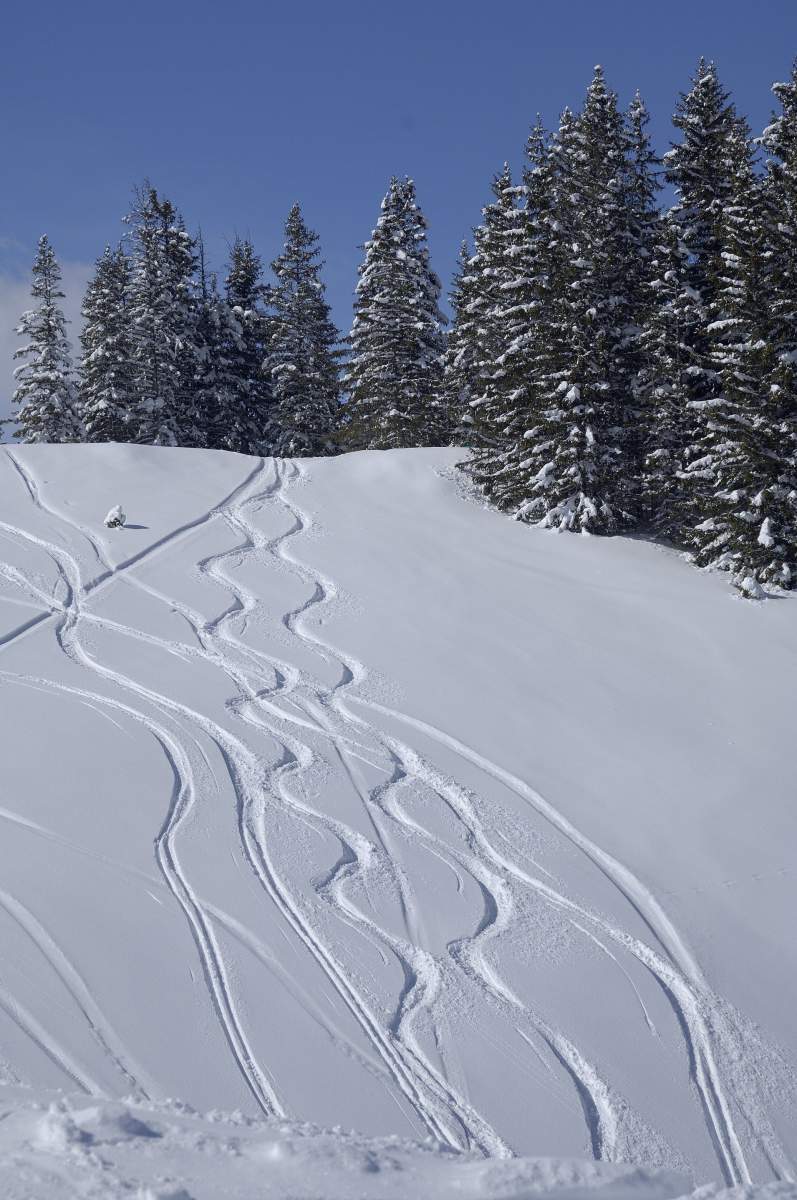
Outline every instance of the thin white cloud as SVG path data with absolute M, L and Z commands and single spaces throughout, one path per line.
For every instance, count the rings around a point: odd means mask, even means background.
M 13 369 L 18 363 L 13 362 L 13 353 L 22 342 L 14 332 L 22 312 L 32 306 L 29 278 L 14 272 L 0 274 L 0 418 L 4 418 L 11 414 L 11 399 L 14 389 Z M 87 283 L 93 272 L 93 265 L 79 262 L 62 263 L 64 300 L 63 305 L 66 317 L 69 321 L 68 334 L 75 358 L 79 351 L 79 336 L 81 325 L 80 308 Z M 9 440 L 13 427 L 4 425 L 0 430 L 3 440 Z

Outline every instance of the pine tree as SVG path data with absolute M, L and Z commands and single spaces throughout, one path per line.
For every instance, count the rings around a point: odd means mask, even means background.
M 269 291 L 262 281 L 262 264 L 250 240 L 236 238 L 232 247 L 229 269 L 225 283 L 227 312 L 223 314 L 225 330 L 222 346 L 232 383 L 227 412 L 222 415 L 218 444 L 235 451 L 252 454 L 269 454 L 273 452 L 270 432 L 273 397 L 270 375 L 266 361 L 268 352 L 269 322 L 264 309 Z
M 267 360 L 273 386 L 272 439 L 275 454 L 290 456 L 311 456 L 331 453 L 337 423 L 340 388 L 338 362 L 341 353 L 335 347 L 340 338 L 331 318 L 320 275 L 321 267 L 318 235 L 307 227 L 297 202 L 291 209 L 286 222 L 284 249 L 271 265 L 277 281 L 270 292 L 271 314 Z
M 444 409 L 440 399 L 444 320 L 438 306 L 440 283 L 430 266 L 426 238 L 427 223 L 417 204 L 414 182 L 394 178 L 382 203 L 380 217 L 365 250 L 365 258 L 359 269 L 354 321 L 349 340 L 351 352 L 347 375 L 346 438 L 350 445 L 365 448 L 385 448 L 443 444 L 449 435 L 443 423 Z
M 625 459 L 629 394 L 636 357 L 631 296 L 626 282 L 636 250 L 631 218 L 628 132 L 614 93 L 607 89 L 601 68 L 597 68 L 582 111 L 575 119 L 566 111 L 552 149 L 555 172 L 552 210 L 559 261 L 550 303 L 549 346 L 539 372 L 536 408 L 540 414 L 527 463 L 531 481 L 530 493 L 517 515 L 548 527 L 588 533 L 612 533 L 632 520 L 628 510 L 628 471 Z
M 78 410 L 76 391 L 73 379 L 69 343 L 66 336 L 66 318 L 58 302 L 65 297 L 61 287 L 61 271 L 46 234 L 39 239 L 37 255 L 33 266 L 31 295 L 38 305 L 23 314 L 16 331 L 26 342 L 14 353 L 14 358 L 25 360 L 14 372 L 17 383 L 13 398 L 18 426 L 13 435 L 27 442 L 72 442 L 81 440 L 83 430 Z
M 88 286 L 82 309 L 85 324 L 81 334 L 82 356 L 80 367 L 80 399 L 87 440 L 95 442 L 125 442 L 135 435 L 133 420 L 135 404 L 129 300 L 131 264 L 123 249 L 107 247 L 96 265 L 95 275 Z
M 202 416 L 197 407 L 195 385 L 197 370 L 195 279 L 195 246 L 174 206 L 147 184 L 137 195 L 133 211 L 127 219 L 132 228 L 133 266 L 130 290 L 130 323 L 133 347 L 132 356 L 136 404 L 133 420 L 134 441 L 161 445 L 200 446 L 205 441 L 201 426 Z

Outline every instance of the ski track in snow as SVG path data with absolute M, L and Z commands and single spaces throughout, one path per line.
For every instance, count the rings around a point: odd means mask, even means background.
M 276 1083 L 251 1050 L 213 927 L 215 920 L 273 970 L 274 958 L 252 933 L 198 899 L 179 863 L 179 828 L 201 797 L 200 779 L 211 769 L 200 745 L 204 737 L 217 747 L 232 783 L 241 849 L 262 887 L 360 1026 L 374 1057 L 355 1051 L 367 1068 L 384 1075 L 434 1138 L 491 1155 L 509 1155 L 510 1148 L 453 1083 L 457 1069 L 442 1035 L 447 988 L 473 988 L 509 1017 L 550 1072 L 554 1063 L 571 1081 L 582 1107 L 594 1157 L 608 1160 L 629 1156 L 628 1138 L 650 1136 L 580 1050 L 504 983 L 488 955 L 490 943 L 512 927 L 516 896 L 528 891 L 558 912 L 612 961 L 633 990 L 651 1035 L 657 1036 L 639 990 L 610 945 L 640 962 L 664 991 L 683 1035 L 693 1080 L 721 1169 L 728 1184 L 747 1184 L 752 1178 L 737 1122 L 743 1117 L 748 1137 L 780 1180 L 793 1177 L 752 1081 L 723 1070 L 740 1035 L 727 1008 L 712 994 L 695 958 L 656 898 L 631 871 L 588 838 L 534 788 L 436 726 L 357 694 L 367 675 L 365 665 L 320 638 L 307 619 L 338 596 L 334 582 L 295 558 L 291 542 L 312 528 L 312 520 L 295 502 L 290 487 L 305 474 L 299 465 L 263 459 L 223 502 L 113 568 L 91 531 L 44 503 L 34 476 L 7 450 L 33 504 L 88 541 L 97 572 L 84 582 L 78 561 L 66 548 L 0 521 L 0 532 L 44 550 L 57 568 L 59 597 L 13 567 L 0 567 L 0 574 L 46 610 L 5 636 L 1 649 L 52 618 L 61 651 L 77 665 L 136 699 L 133 705 L 88 689 L 1 672 L 6 681 L 53 689 L 144 728 L 158 742 L 175 779 L 166 819 L 156 839 L 156 855 L 165 883 L 185 914 L 197 948 L 210 998 L 240 1073 L 265 1114 L 284 1115 Z M 650 933 L 650 944 L 574 900 L 541 868 L 528 869 L 495 844 L 481 817 L 478 797 L 435 767 L 412 746 L 365 719 L 360 708 L 414 730 L 512 791 L 601 872 Z M 271 855 L 268 818 L 287 808 L 298 819 L 332 835 L 340 845 L 339 859 L 315 884 L 315 901 L 398 963 L 405 980 L 391 1019 L 383 1018 L 313 920 L 313 905 L 292 892 Z M 93 658 L 79 640 L 81 622 L 216 666 L 236 689 L 226 703 L 230 718 L 265 735 L 277 749 L 277 763 L 268 762 L 243 739 L 188 705 L 154 690 Z M 483 913 L 476 929 L 449 943 L 446 957 L 424 949 L 423 915 L 392 847 L 392 833 L 423 845 L 452 870 L 462 891 L 462 872 L 470 877 L 483 897 Z M 240 639 L 257 618 L 261 600 L 224 568 L 251 557 L 297 576 L 311 591 L 307 599 L 281 616 L 287 640 L 321 657 L 340 674 L 336 683 L 326 687 L 290 661 L 261 651 Z M 241 539 L 237 545 L 200 561 L 196 570 L 230 592 L 230 605 L 212 620 L 143 582 L 131 569 L 210 521 L 222 521 Z M 125 1078 L 145 1095 L 155 1087 L 130 1059 L 81 978 L 34 916 L 3 892 L 0 902 L 35 942 L 69 991 L 100 1044 Z M 195 646 L 168 641 L 89 611 L 85 601 L 120 576 L 181 614 L 196 637 Z M 302 781 L 319 756 L 315 743 L 328 747 L 363 806 L 374 838 L 367 838 L 309 802 Z M 406 788 L 434 793 L 457 822 L 464 839 L 453 845 L 409 815 L 400 802 Z M 4 992 L 0 1004 L 75 1083 L 93 1094 L 101 1094 L 93 1080 Z M 402 917 L 403 935 L 390 932 L 351 897 L 355 883 L 368 895 L 369 877 L 387 880 Z M 254 525 L 248 511 L 276 503 L 291 521 L 286 531 L 269 539 Z M 308 997 L 295 997 L 335 1041 L 353 1046 Z M 369 788 L 358 763 L 380 768 L 384 781 Z M 422 1043 L 421 1029 L 437 1049 L 437 1063 Z M 272 461 L 273 478 L 262 487 Z

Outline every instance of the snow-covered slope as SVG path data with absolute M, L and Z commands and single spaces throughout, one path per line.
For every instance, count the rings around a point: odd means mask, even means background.
M 797 609 L 792 599 L 747 603 L 668 552 L 637 540 L 564 537 L 519 526 L 461 494 L 453 450 L 368 453 L 300 463 L 138 447 L 60 446 L 0 450 L 0 1177 L 5 1195 L 183 1195 L 520 1196 L 588 1187 L 675 1197 L 694 1183 L 790 1182 L 797 1157 L 794 718 Z M 512 1155 L 638 1163 L 656 1171 L 509 1161 Z M 102 518 L 120 502 L 130 524 L 107 530 Z

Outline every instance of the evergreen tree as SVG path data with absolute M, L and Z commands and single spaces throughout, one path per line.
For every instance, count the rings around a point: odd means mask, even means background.
M 174 206 L 147 184 L 137 195 L 133 211 L 127 219 L 132 228 L 133 266 L 130 289 L 130 321 L 136 406 L 133 418 L 134 441 L 161 445 L 199 446 L 203 444 L 202 415 L 198 410 L 196 392 L 197 360 L 195 282 L 196 257 L 194 244 Z
M 318 235 L 307 227 L 297 202 L 291 209 L 286 222 L 284 249 L 271 265 L 277 281 L 270 292 L 271 314 L 267 361 L 272 380 L 273 400 L 271 427 L 274 454 L 293 456 L 311 456 L 331 453 L 337 421 L 340 389 L 338 365 L 340 354 L 335 348 L 340 336 L 331 320 L 320 275 L 322 264 L 319 258 Z
M 652 278 L 649 284 L 651 299 L 640 339 L 641 360 L 635 391 L 640 410 L 641 472 L 639 503 L 640 513 L 654 531 L 669 537 L 682 538 L 690 524 L 690 505 L 684 482 L 687 453 L 695 438 L 695 415 L 689 407 L 697 384 L 705 379 L 705 357 L 702 351 L 706 315 L 689 281 L 690 269 L 688 253 L 681 240 L 678 225 L 670 219 L 663 221 L 651 262 Z
M 629 522 L 626 448 L 629 394 L 636 357 L 631 294 L 626 284 L 637 247 L 631 215 L 628 131 L 615 94 L 606 87 L 602 70 L 597 68 L 582 111 L 575 119 L 566 111 L 552 149 L 555 177 L 552 193 L 552 210 L 559 264 L 549 301 L 549 346 L 539 369 L 536 406 L 539 417 L 527 463 L 532 487 L 517 515 L 549 527 L 589 533 L 611 533 Z
M 203 240 L 200 233 L 198 240 L 199 285 L 197 298 L 194 334 L 197 349 L 194 385 L 194 402 L 203 445 L 209 448 L 226 449 L 237 394 L 237 373 L 231 357 L 240 346 L 241 327 L 226 299 L 219 294 L 216 277 L 206 271 Z
M 136 435 L 132 424 L 135 404 L 129 300 L 131 263 L 121 247 L 115 250 L 107 247 L 96 265 L 95 275 L 88 286 L 82 309 L 85 324 L 81 334 L 82 356 L 80 367 L 80 399 L 87 440 L 95 442 L 126 442 Z
M 474 273 L 477 282 L 474 309 L 477 342 L 475 392 L 472 407 L 474 419 L 474 454 L 470 472 L 484 491 L 500 507 L 511 507 L 517 480 L 511 453 L 527 424 L 528 392 L 532 379 L 528 353 L 532 318 L 530 289 L 532 270 L 529 259 L 528 215 L 522 207 L 523 187 L 514 185 L 507 164 L 493 182 L 494 202 L 485 207 L 483 224 L 475 233 Z
M 269 291 L 262 281 L 262 264 L 250 240 L 236 238 L 231 251 L 230 265 L 225 285 L 227 311 L 220 313 L 224 329 L 222 347 L 232 383 L 226 413 L 222 415 L 218 444 L 240 453 L 259 454 L 273 453 L 270 430 L 271 424 L 272 388 L 267 364 L 269 324 L 264 308 Z
M 80 440 L 83 432 L 77 406 L 76 390 L 73 381 L 69 342 L 66 336 L 66 318 L 58 302 L 65 297 L 61 287 L 61 271 L 46 234 L 39 239 L 37 255 L 33 266 L 31 295 L 38 305 L 23 314 L 16 332 L 26 343 L 15 351 L 14 358 L 25 360 L 14 372 L 17 383 L 13 398 L 18 426 L 14 436 L 26 442 L 71 442 Z
M 701 60 L 689 92 L 682 95 L 672 121 L 683 137 L 665 156 L 665 176 L 676 192 L 676 201 L 667 218 L 673 229 L 671 243 L 677 241 L 679 253 L 674 263 L 681 273 L 677 284 L 682 371 L 680 396 L 686 409 L 679 422 L 685 441 L 679 453 L 680 468 L 672 479 L 669 494 L 663 497 L 659 512 L 661 522 L 669 515 L 677 521 L 663 530 L 679 542 L 689 544 L 694 526 L 702 521 L 711 487 L 710 475 L 702 468 L 703 453 L 700 447 L 711 400 L 719 381 L 710 324 L 719 319 L 719 301 L 723 275 L 723 215 L 733 196 L 736 152 L 739 144 L 739 119 L 725 89 L 721 86 L 714 66 Z M 655 432 L 648 448 L 648 460 L 656 453 Z
M 359 269 L 354 321 L 349 340 L 351 352 L 347 376 L 346 436 L 351 445 L 368 449 L 443 444 L 449 435 L 443 423 L 444 410 L 440 397 L 444 318 L 438 307 L 440 283 L 430 266 L 426 238 L 427 224 L 417 204 L 414 182 L 394 178 L 382 203 L 380 217 L 365 250 L 365 259 Z
M 631 253 L 627 260 L 625 286 L 630 323 L 626 332 L 624 359 L 628 378 L 626 411 L 624 418 L 624 472 L 628 507 L 639 517 L 645 518 L 647 505 L 644 484 L 647 428 L 653 405 L 644 385 L 647 354 L 644 332 L 656 309 L 657 295 L 654 286 L 658 269 L 657 257 L 664 235 L 658 201 L 661 161 L 652 148 L 648 133 L 649 115 L 641 95 L 637 93 L 627 112 L 628 150 L 628 179 L 627 192 L 629 225 L 628 234 Z
M 450 291 L 449 302 L 454 315 L 446 336 L 443 360 L 443 379 L 441 397 L 444 408 L 444 425 L 449 431 L 452 444 L 471 445 L 474 420 L 472 410 L 478 360 L 478 343 L 474 307 L 477 278 L 473 270 L 472 256 L 467 241 L 462 241 L 457 266 Z
M 797 543 L 794 538 L 795 450 L 794 428 L 782 406 L 782 395 L 770 386 L 773 362 L 769 309 L 771 265 L 761 184 L 753 168 L 749 140 L 740 134 L 734 192 L 723 214 L 723 273 L 709 332 L 713 342 L 717 386 L 701 412 L 700 435 L 691 469 L 709 482 L 701 519 L 689 539 L 699 565 L 728 569 L 743 591 L 756 595 L 764 582 L 792 586 L 797 582 Z

